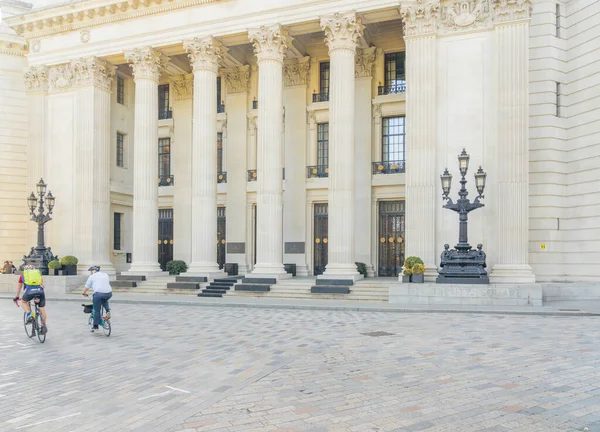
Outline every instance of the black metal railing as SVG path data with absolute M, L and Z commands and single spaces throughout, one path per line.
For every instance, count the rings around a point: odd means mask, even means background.
M 170 186 L 174 184 L 174 175 L 160 175 L 158 181 L 158 186 Z
M 248 170 L 247 173 L 247 181 L 249 182 L 256 181 L 257 179 L 257 170 L 255 169 L 253 170 Z
M 224 113 L 225 111 L 225 105 L 221 103 L 222 104 L 217 104 L 217 113 Z
M 398 83 L 378 86 L 378 95 L 399 94 L 405 93 L 406 91 L 406 84 L 407 83 L 403 82 L 402 83 Z
M 319 102 L 328 102 L 329 100 L 329 93 L 313 93 L 312 103 Z
M 378 161 L 372 163 L 372 174 L 383 174 L 404 173 L 405 171 L 405 161 Z
M 307 177 L 310 178 L 324 178 L 328 177 L 328 171 L 329 173 L 328 166 L 326 165 L 317 165 L 315 166 L 308 166 L 307 169 Z
M 227 172 L 223 172 L 225 171 L 221 172 L 218 172 L 217 175 L 217 183 L 227 183 Z
M 258 109 L 258 102 L 257 100 L 253 100 L 252 103 L 252 109 L 254 110 Z
M 170 119 L 172 118 L 172 111 L 167 109 L 165 110 L 159 110 L 158 116 L 159 120 Z

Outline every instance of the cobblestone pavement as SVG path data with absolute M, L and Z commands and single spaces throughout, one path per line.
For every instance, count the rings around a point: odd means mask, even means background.
M 49 303 L 49 334 L 45 344 L 25 338 L 20 311 L 5 299 L 0 304 L 0 431 L 9 431 L 223 431 L 400 431 L 457 432 L 478 431 L 561 432 L 585 430 L 600 432 L 600 349 L 596 343 L 600 325 L 599 317 L 510 316 L 475 314 L 435 314 L 251 309 L 115 304 L 113 310 L 113 334 L 110 338 L 87 332 L 87 317 L 77 303 Z

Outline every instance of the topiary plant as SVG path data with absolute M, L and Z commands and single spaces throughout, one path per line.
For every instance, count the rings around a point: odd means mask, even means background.
M 63 256 L 60 260 L 60 264 L 63 266 L 73 266 L 78 264 L 78 260 L 76 257 L 72 256 Z
M 48 263 L 48 268 L 56 270 L 61 269 L 62 265 L 61 264 L 58 260 L 53 260 Z
M 424 264 L 422 260 L 418 257 L 414 256 L 410 256 L 405 259 L 404 266 L 403 274 L 406 276 L 411 276 L 413 273 L 413 267 L 417 264 Z
M 166 268 L 170 275 L 177 275 L 181 273 L 185 273 L 187 271 L 188 267 L 186 263 L 184 261 L 180 260 L 173 260 L 168 262 L 167 261 Z
M 424 274 L 425 270 L 425 266 L 422 264 L 417 263 L 417 264 L 414 265 L 411 270 L 413 275 L 419 275 Z
M 359 262 L 355 262 L 358 272 L 364 276 L 364 278 L 367 278 L 367 267 L 365 263 Z

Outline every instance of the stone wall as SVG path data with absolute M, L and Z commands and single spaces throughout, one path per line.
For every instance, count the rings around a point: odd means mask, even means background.
M 49 296 L 60 294 L 65 294 L 71 292 L 76 292 L 82 290 L 88 277 L 87 275 L 80 275 L 76 276 L 44 276 L 44 287 L 45 293 Z M 19 276 L 17 275 L 0 275 L 0 293 L 16 293 L 17 284 Z

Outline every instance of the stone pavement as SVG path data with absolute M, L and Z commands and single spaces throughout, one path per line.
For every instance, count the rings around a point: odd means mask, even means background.
M 142 431 L 146 432 L 205 431 L 351 431 L 461 432 L 474 431 L 565 432 L 585 430 L 600 432 L 600 348 L 596 345 L 600 322 L 597 316 L 541 316 L 531 315 L 398 313 L 214 307 L 199 308 L 174 305 L 113 303 L 113 335 L 89 334 L 80 302 L 49 302 L 50 317 L 48 339 L 43 345 L 24 336 L 21 312 L 6 300 L 0 302 L 0 431 Z

